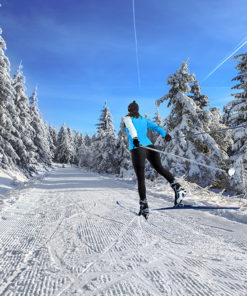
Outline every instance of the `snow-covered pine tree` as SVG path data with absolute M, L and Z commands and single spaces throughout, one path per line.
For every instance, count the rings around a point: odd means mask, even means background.
M 186 62 L 183 62 L 180 68 L 173 74 L 169 76 L 167 80 L 167 84 L 171 86 L 171 87 L 168 94 L 164 96 L 160 99 L 156 101 L 157 106 L 158 106 L 165 101 L 169 99 L 168 106 L 169 108 L 173 103 L 173 101 L 178 93 L 182 93 L 187 94 L 185 93 L 190 93 L 191 87 L 190 89 L 189 83 L 193 83 L 195 80 L 195 75 L 189 73 L 188 64 L 188 60 L 187 58 Z
M 84 141 L 84 137 L 83 134 L 75 130 L 74 132 L 75 134 L 74 138 L 74 142 L 76 150 L 76 152 L 77 152 L 79 148 Z
M 156 112 L 154 117 L 153 120 L 157 125 L 162 126 L 163 126 L 163 120 L 161 116 L 159 110 L 159 108 L 156 104 Z
M 55 159 L 56 147 L 57 147 L 58 133 L 57 128 L 54 126 L 49 126 L 49 135 L 50 149 L 53 161 Z
M 101 165 L 102 164 L 105 157 L 106 154 L 107 156 L 107 152 L 104 150 L 103 149 L 103 145 L 104 137 L 105 135 L 103 130 L 102 129 L 98 129 L 97 134 L 94 134 L 92 138 L 92 142 L 90 148 L 91 148 L 90 151 L 88 158 L 89 157 L 91 161 L 91 163 L 89 163 L 89 167 L 93 170 L 100 173 L 105 173 L 104 167 L 103 169 Z M 102 154 L 105 153 L 104 155 Z
M 12 85 L 12 80 L 10 74 L 10 64 L 8 58 L 5 56 L 6 44 L 4 40 L 1 35 L 3 30 L 0 27 L 0 166 L 6 169 L 12 166 L 12 167 L 21 164 L 21 160 L 25 159 L 25 147 L 22 141 L 21 136 L 18 130 L 20 124 L 20 120 L 17 113 L 15 103 L 15 91 Z
M 162 146 L 165 152 L 190 159 L 202 164 L 208 165 L 215 168 L 224 168 L 226 162 L 227 156 L 226 152 L 222 151 L 210 134 L 195 135 L 208 130 L 209 121 L 205 121 L 205 117 L 202 117 L 202 109 L 185 93 L 190 93 L 190 88 L 189 83 L 195 82 L 195 75 L 188 73 L 188 66 L 186 61 L 176 73 L 169 76 L 167 81 L 171 88 L 168 94 L 163 97 L 158 101 L 158 105 L 165 100 L 169 100 L 167 105 L 171 107 L 171 113 L 166 119 L 166 128 L 173 138 L 172 142 L 165 142 L 160 136 L 155 143 Z M 163 165 L 168 168 L 177 177 L 184 175 L 187 180 L 197 183 L 203 186 L 207 186 L 218 180 L 216 176 L 221 177 L 221 184 L 225 187 L 222 177 L 226 180 L 226 176 L 212 169 L 201 166 L 192 162 L 182 160 L 174 156 L 168 154 L 162 157 Z
M 132 176 L 134 172 L 132 166 L 131 157 L 129 149 L 129 143 L 128 138 L 123 120 L 121 120 L 120 127 L 120 129 L 118 133 L 117 143 L 116 156 L 118 160 L 118 169 L 119 169 L 118 173 L 120 177 L 127 177 Z
M 213 107 L 208 110 L 204 109 L 209 105 L 209 98 L 205 95 L 201 94 L 201 89 L 197 80 L 195 80 L 192 85 L 190 93 L 193 95 L 188 96 L 193 99 L 197 106 L 199 107 L 198 114 L 199 119 L 204 123 L 204 130 L 209 131 L 225 129 L 227 126 L 223 122 L 223 117 L 221 113 L 219 108 Z M 217 144 L 222 151 L 226 152 L 232 144 L 231 132 L 226 130 L 224 132 L 220 132 L 210 133 L 211 137 L 215 140 Z
M 84 135 L 81 133 L 77 131 L 73 131 L 75 132 L 74 140 L 75 148 L 75 163 L 78 164 L 79 164 L 79 148 L 80 150 L 82 146 L 85 146 Z
M 104 131 L 106 131 L 114 133 L 114 130 L 112 117 L 109 109 L 106 102 L 101 112 L 101 116 L 100 117 L 99 122 L 100 123 L 96 124 L 97 128 L 98 131 L 102 129 Z
M 55 156 L 56 161 L 66 164 L 71 164 L 73 161 L 74 155 L 74 151 L 71 145 L 70 137 L 69 136 L 67 127 L 66 129 L 66 124 L 64 123 L 60 130 L 58 135 L 57 148 Z
M 152 121 L 158 125 L 162 127 L 164 127 L 163 120 L 160 114 L 159 110 L 159 106 L 156 105 L 156 111 L 155 116 L 154 116 Z M 155 132 L 150 130 L 149 136 L 151 141 L 153 142 L 151 143 L 155 143 L 159 135 L 159 134 Z
M 86 133 L 85 140 L 84 138 L 85 144 L 86 146 L 90 146 L 92 141 L 92 140 L 88 133 Z
M 219 108 L 215 107 L 213 107 L 208 110 L 204 110 L 201 115 L 202 120 L 206 123 L 204 124 L 206 131 L 222 130 L 227 128 L 227 126 L 224 122 L 223 120 L 223 116 Z M 230 130 L 225 130 L 222 132 L 212 132 L 210 133 L 211 137 L 215 140 L 221 151 L 228 153 L 228 152 L 230 148 L 233 144 L 231 132 Z
M 92 153 L 90 147 L 86 145 L 85 138 L 82 133 L 77 132 L 76 137 L 77 140 L 75 141 L 77 146 L 77 152 L 76 156 L 78 165 L 80 167 L 91 167 L 91 162 Z
M 204 123 L 204 130 L 209 131 L 225 129 L 227 126 L 223 122 L 223 117 L 221 113 L 219 108 L 213 107 L 208 110 L 204 109 L 209 105 L 209 99 L 207 95 L 201 94 L 201 86 L 200 88 L 199 83 L 196 79 L 192 84 L 191 88 L 189 97 L 193 99 L 197 106 L 199 107 L 198 114 L 199 119 Z M 226 152 L 232 144 L 231 134 L 229 130 L 224 132 L 220 132 L 210 133 L 210 135 L 216 142 L 219 147 L 222 151 Z
M 98 172 L 103 173 L 112 173 L 110 174 L 118 173 L 119 170 L 117 164 L 118 164 L 117 160 L 116 151 L 116 137 L 114 133 L 113 120 L 110 111 L 108 107 L 105 102 L 105 104 L 101 114 L 98 125 L 96 124 L 98 132 L 94 141 L 91 146 L 93 155 L 92 168 Z
M 242 172 L 240 163 L 243 161 L 243 165 L 245 172 L 245 178 L 247 175 L 247 53 L 234 56 L 238 61 L 236 68 L 238 72 L 237 76 L 232 79 L 232 81 L 237 81 L 237 84 L 231 88 L 239 91 L 233 94 L 234 100 L 230 101 L 224 108 L 224 122 L 230 126 L 237 128 L 232 130 L 232 134 L 234 143 L 231 149 L 229 162 L 235 167 L 236 172 L 234 176 L 231 180 L 231 186 L 239 192 L 243 192 L 242 183 Z
M 74 136 L 70 127 L 68 127 L 68 133 L 69 141 L 71 148 L 70 148 L 72 156 L 71 163 L 75 163 L 76 159 L 76 150 Z
M 201 93 L 201 89 L 197 80 L 195 80 L 192 85 L 191 88 L 190 93 L 193 94 L 188 97 L 191 97 L 198 106 L 202 109 L 209 105 L 209 101 L 207 96 L 202 94 Z
M 49 131 L 47 126 L 44 122 L 39 112 L 37 104 L 37 87 L 34 92 L 30 98 L 30 114 L 32 119 L 31 124 L 34 130 L 34 132 L 32 136 L 34 143 L 37 149 L 38 157 L 38 162 L 47 165 L 51 165 L 52 158 L 52 154 L 50 150 Z
M 15 75 L 14 74 L 13 82 L 13 86 L 15 90 L 15 104 L 18 115 L 20 122 L 18 129 L 24 145 L 25 147 L 24 151 L 17 153 L 20 155 L 25 154 L 21 158 L 22 162 L 20 165 L 23 170 L 27 170 L 29 173 L 34 171 L 38 164 L 37 159 L 38 159 L 36 149 L 32 139 L 32 136 L 35 132 L 31 124 L 32 119 L 31 118 L 28 98 L 25 92 L 26 91 L 25 84 L 25 78 L 22 72 L 22 67 L 21 63 Z
M 92 147 L 93 147 L 92 143 L 93 143 L 96 137 L 95 134 L 93 138 L 90 137 L 88 133 L 86 133 L 86 136 L 81 138 L 81 143 L 78 150 L 77 155 L 78 163 L 79 167 L 84 167 L 93 168 L 93 167 L 92 163 L 94 162 L 93 159 L 94 151 L 92 151 Z

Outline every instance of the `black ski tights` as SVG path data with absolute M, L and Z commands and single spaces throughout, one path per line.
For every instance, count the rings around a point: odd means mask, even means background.
M 141 200 L 144 200 L 146 197 L 145 176 L 145 162 L 146 158 L 147 158 L 153 168 L 161 175 L 165 178 L 166 178 L 169 183 L 173 183 L 174 182 L 174 178 L 171 173 L 162 166 L 161 162 L 160 155 L 158 152 L 139 147 L 139 148 L 131 150 L 132 160 L 133 166 L 137 177 L 138 185 L 138 189 L 139 195 Z M 152 145 L 148 146 L 148 147 L 152 148 L 156 148 Z

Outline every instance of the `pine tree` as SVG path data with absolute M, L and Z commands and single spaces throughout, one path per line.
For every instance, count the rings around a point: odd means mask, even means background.
M 246 123 L 247 119 L 247 53 L 245 54 L 241 54 L 234 57 L 236 59 L 240 59 L 236 67 L 238 71 L 238 75 L 231 80 L 240 82 L 236 85 L 232 87 L 232 89 L 243 90 L 240 92 L 238 92 L 231 95 L 234 97 L 234 100 L 228 103 L 224 108 L 224 121 L 229 125 L 233 127 L 237 127 L 238 126 Z
M 92 144 L 92 140 L 88 134 L 87 132 L 85 138 L 81 133 L 81 139 L 79 142 L 79 148 L 77 154 L 78 163 L 79 167 L 84 167 L 93 168 L 93 165 L 92 165 L 94 162 L 93 157 L 94 159 L 94 152 L 92 149 L 93 145 Z
M 214 139 L 210 134 L 195 135 L 209 130 L 210 120 L 214 114 L 206 110 L 202 111 L 201 106 L 197 105 L 186 93 L 190 93 L 190 88 L 189 83 L 195 82 L 195 74 L 189 74 L 187 64 L 183 63 L 181 68 L 174 74 L 168 77 L 168 84 L 172 86 L 168 94 L 161 99 L 158 103 L 169 100 L 168 106 L 171 106 L 171 114 L 165 119 L 166 128 L 173 137 L 172 142 L 165 142 L 160 136 L 156 142 L 156 144 L 162 145 L 166 153 L 170 153 L 193 160 L 206 165 L 217 168 L 225 168 L 226 165 L 227 153 L 221 149 Z M 187 180 L 206 186 L 210 185 L 214 182 L 219 186 L 217 180 L 224 178 L 226 181 L 226 176 L 219 173 L 213 169 L 206 168 L 189 161 L 184 161 L 174 156 L 168 154 L 162 157 L 164 166 L 169 168 L 172 173 L 176 176 L 185 176 Z
M 103 149 L 104 131 L 101 129 L 100 128 L 97 132 L 97 134 L 93 135 L 91 144 L 90 149 L 91 147 L 90 151 L 89 156 L 91 160 L 91 163 L 89 163 L 89 167 L 93 170 L 100 173 L 104 173 L 105 171 L 101 164 L 103 163 L 103 158 L 104 160 L 103 153 L 107 152 L 104 150 Z
M 79 149 L 81 149 L 82 145 L 85 145 L 84 138 L 83 134 L 78 132 L 79 131 L 75 131 L 74 141 L 75 149 L 75 163 L 77 164 L 79 163 L 79 159 L 78 152 L 79 154 Z
M 85 138 L 82 133 L 77 132 L 76 134 L 76 138 L 75 143 L 76 141 L 77 151 L 76 156 L 77 162 L 79 167 L 90 167 L 91 159 L 91 154 L 90 147 L 86 145 Z
M 53 161 L 55 159 L 55 155 L 57 146 L 58 134 L 58 132 L 55 126 L 49 126 L 49 132 L 50 138 L 49 136 L 50 149 L 52 156 Z
M 214 107 L 209 109 L 209 111 L 203 111 L 200 117 L 202 121 L 207 122 L 205 126 L 206 131 L 222 130 L 227 128 L 227 126 L 224 122 L 223 120 L 223 116 L 219 108 Z M 228 153 L 229 150 L 233 143 L 232 138 L 231 132 L 230 130 L 226 130 L 223 132 L 211 132 L 210 135 L 215 141 L 222 151 Z
M 190 96 L 198 106 L 202 109 L 209 105 L 209 101 L 207 96 L 201 94 L 201 89 L 197 80 L 195 80 L 192 85 L 190 90 L 191 94 L 193 94 L 194 95 Z
M 58 135 L 57 148 L 55 156 L 56 161 L 61 162 L 59 163 L 69 164 L 73 163 L 74 157 L 74 152 L 72 148 L 71 141 L 68 131 L 68 130 L 66 127 L 65 123 L 64 123 L 60 130 Z
M 230 101 L 224 108 L 224 122 L 232 127 L 237 127 L 232 132 L 234 144 L 231 148 L 229 161 L 235 168 L 236 172 L 234 176 L 231 180 L 231 186 L 239 192 L 243 191 L 242 184 L 242 167 L 241 162 L 243 162 L 243 167 L 246 172 L 247 170 L 247 53 L 244 54 L 240 54 L 234 57 L 238 62 L 236 68 L 238 72 L 237 76 L 232 79 L 232 81 L 236 81 L 239 83 L 231 88 L 239 91 L 233 94 L 234 100 Z
M 50 150 L 49 131 L 47 126 L 44 122 L 39 112 L 37 105 L 37 87 L 34 92 L 30 98 L 30 114 L 32 119 L 31 124 L 33 128 L 34 132 L 32 136 L 35 145 L 37 149 L 38 157 L 38 161 L 46 165 L 51 165 L 52 157 L 51 151 Z
M 85 137 L 84 141 L 85 139 L 85 144 L 86 146 L 90 146 L 92 141 L 92 140 L 87 132 Z
M 83 134 L 82 134 L 75 130 L 74 132 L 75 134 L 74 138 L 74 142 L 76 150 L 77 153 L 78 149 L 84 140 L 84 138 Z
M 168 105 L 169 108 L 173 103 L 173 99 L 175 99 L 177 94 L 180 93 L 190 93 L 191 89 L 191 88 L 188 83 L 193 83 L 195 80 L 195 74 L 190 74 L 188 68 L 188 60 L 187 58 L 186 62 L 182 63 L 181 68 L 177 70 L 175 74 L 170 75 L 167 80 L 167 84 L 171 86 L 171 87 L 168 94 L 164 96 L 160 99 L 156 101 L 157 106 L 158 106 L 163 102 L 166 100 L 169 100 Z
M 100 123 L 96 124 L 98 132 L 99 131 L 102 129 L 104 131 L 106 131 L 107 130 L 110 134 L 110 132 L 114 132 L 113 123 L 112 117 L 109 109 L 105 101 L 105 104 L 101 112 L 101 116 L 100 117 L 99 122 Z
M 18 131 L 18 127 L 20 126 L 20 122 L 14 101 L 15 99 L 15 91 L 12 85 L 12 80 L 10 76 L 10 64 L 8 59 L 5 55 L 6 45 L 1 35 L 2 31 L 0 27 L 0 166 L 7 169 L 11 166 L 15 166 L 20 164 L 25 158 L 25 147 L 22 141 L 20 133 Z
M 232 81 L 239 81 L 239 84 L 238 84 L 231 88 L 233 89 L 242 90 L 242 92 L 234 93 L 233 95 L 235 99 L 247 99 L 247 53 L 243 54 L 240 54 L 235 56 L 234 58 L 236 59 L 240 59 L 240 60 L 237 65 L 236 68 L 238 70 L 238 74 L 234 79 L 233 77 Z M 246 108 L 244 108 L 244 111 L 246 111 Z M 243 117 L 246 119 L 246 116 Z M 239 120 L 241 118 L 240 116 Z
M 101 113 L 100 121 L 97 125 L 98 132 L 92 144 L 93 157 L 92 168 L 98 172 L 103 173 L 109 173 L 113 174 L 118 172 L 117 162 L 116 149 L 116 137 L 114 133 L 114 128 L 112 122 L 113 122 L 110 111 L 108 107 L 105 102 L 105 105 Z
M 70 146 L 71 156 L 72 154 L 71 161 L 69 162 L 74 163 L 75 163 L 76 159 L 76 150 L 74 136 L 70 127 L 68 127 L 68 134 Z
M 162 126 L 163 126 L 163 120 L 161 116 L 159 111 L 159 107 L 157 105 L 156 107 L 156 112 L 154 117 L 153 120 L 157 125 Z
M 35 167 L 38 165 L 37 160 L 37 155 L 36 148 L 32 140 L 32 136 L 35 132 L 31 124 L 32 119 L 31 118 L 29 106 L 28 98 L 25 92 L 26 88 L 25 87 L 25 78 L 22 72 L 22 65 L 20 64 L 19 68 L 13 79 L 13 86 L 15 90 L 15 104 L 17 112 L 20 122 L 18 129 L 24 145 L 25 146 L 24 151 L 17 154 L 22 155 L 23 152 L 25 157 L 21 157 L 22 162 L 21 167 L 29 172 L 35 171 Z
M 129 143 L 128 138 L 124 124 L 123 120 L 122 118 L 120 125 L 120 129 L 118 134 L 117 143 L 116 155 L 118 163 L 118 173 L 120 177 L 126 177 L 130 175 L 133 175 L 133 170 L 132 166 L 131 157 L 129 149 Z
M 155 115 L 153 119 L 154 124 L 155 123 L 159 126 L 164 127 L 163 120 L 161 117 L 160 113 L 159 112 L 159 106 L 156 105 L 156 111 Z M 152 143 L 155 143 L 159 135 L 155 132 L 151 130 L 149 130 L 149 137 Z

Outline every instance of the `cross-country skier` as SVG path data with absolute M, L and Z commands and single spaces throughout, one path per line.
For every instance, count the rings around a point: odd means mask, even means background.
M 139 106 L 134 100 L 128 107 L 128 115 L 123 118 L 123 119 L 129 139 L 129 148 L 131 152 L 133 166 L 137 177 L 138 185 L 138 190 L 140 198 L 140 208 L 139 215 L 143 215 L 147 219 L 149 214 L 149 210 L 147 201 L 146 197 L 145 176 L 145 159 L 147 159 L 155 170 L 165 178 L 169 182 L 175 193 L 175 200 L 174 202 L 175 206 L 182 206 L 182 201 L 186 194 L 186 192 L 182 186 L 178 183 L 170 172 L 162 166 L 160 156 L 158 152 L 150 150 L 143 148 L 146 147 L 155 148 L 151 141 L 147 136 L 147 129 L 153 130 L 157 132 L 163 137 L 164 141 L 169 141 L 173 138 L 161 127 L 152 122 L 148 118 L 144 117 L 139 114 Z

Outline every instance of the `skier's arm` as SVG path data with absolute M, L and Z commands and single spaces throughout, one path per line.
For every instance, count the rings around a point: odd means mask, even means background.
M 125 125 L 128 130 L 131 137 L 133 139 L 138 137 L 137 134 L 137 132 L 133 124 L 130 116 L 125 116 L 123 119 Z
M 164 139 L 167 134 L 167 132 L 160 126 L 159 126 L 148 119 L 147 120 L 147 125 L 148 129 L 153 130 L 156 132 L 158 132 Z

